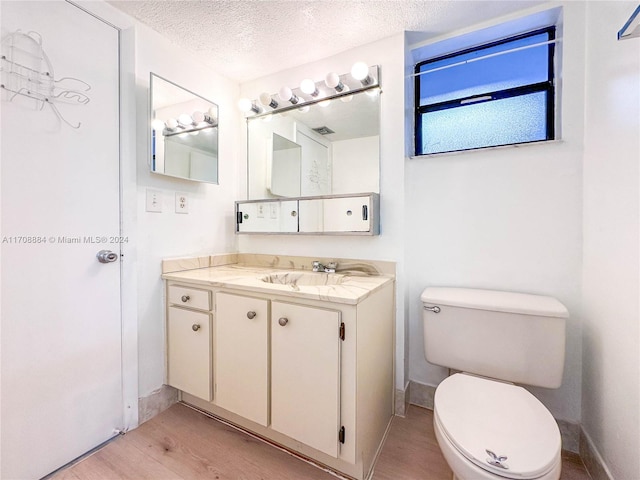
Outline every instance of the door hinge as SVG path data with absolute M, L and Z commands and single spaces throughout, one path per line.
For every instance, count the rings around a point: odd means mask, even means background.
M 345 326 L 344 322 L 342 322 L 340 323 L 339 332 L 339 337 L 341 340 L 345 340 Z
M 340 443 L 344 444 L 345 442 L 345 428 L 346 427 L 342 426 L 339 431 L 338 439 Z

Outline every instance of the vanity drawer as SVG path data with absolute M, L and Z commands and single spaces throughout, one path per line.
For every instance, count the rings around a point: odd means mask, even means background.
M 202 290 L 190 287 L 185 287 L 173 285 L 168 287 L 168 300 L 170 304 L 178 305 L 191 308 L 208 311 L 211 310 L 211 293 L 206 290 Z

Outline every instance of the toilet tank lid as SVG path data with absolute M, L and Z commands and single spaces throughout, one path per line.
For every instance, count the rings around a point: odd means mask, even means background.
M 423 303 L 458 307 L 530 315 L 564 318 L 570 317 L 568 311 L 564 305 L 553 297 L 520 293 L 477 289 L 446 287 L 428 287 L 422 292 L 421 299 Z

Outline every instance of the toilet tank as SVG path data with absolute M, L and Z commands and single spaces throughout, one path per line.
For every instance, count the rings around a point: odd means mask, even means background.
M 429 287 L 422 292 L 425 357 L 428 362 L 453 369 L 521 384 L 557 389 L 562 383 L 565 353 L 565 326 L 569 311 L 556 299 L 551 297 L 519 293 L 460 288 Z

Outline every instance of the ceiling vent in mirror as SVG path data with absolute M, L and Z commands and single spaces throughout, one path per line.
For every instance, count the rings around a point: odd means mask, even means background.
M 335 133 L 336 132 L 330 129 L 330 128 L 326 126 L 321 126 L 323 127 L 313 128 L 312 130 L 321 135 L 326 135 Z

